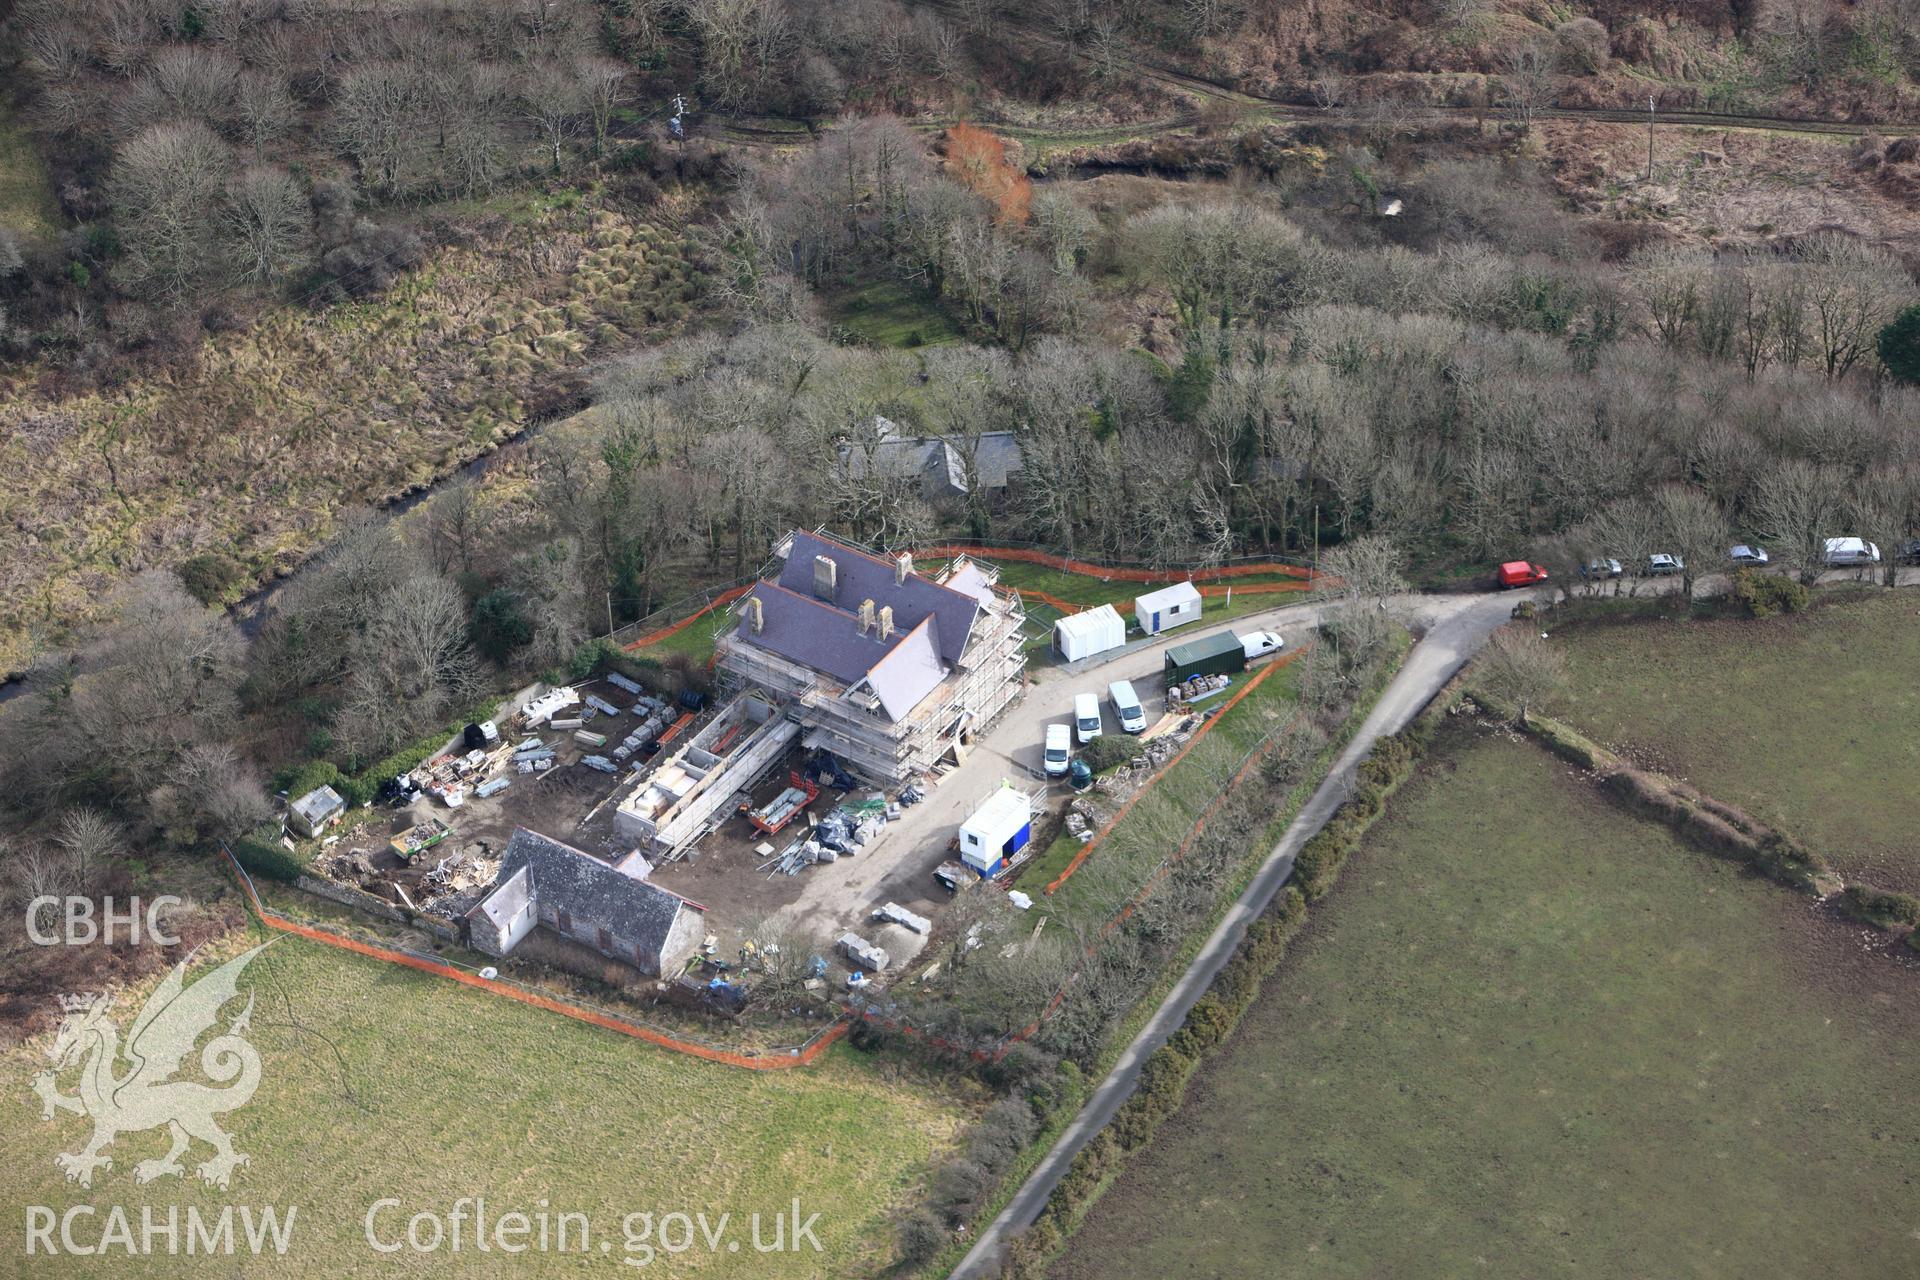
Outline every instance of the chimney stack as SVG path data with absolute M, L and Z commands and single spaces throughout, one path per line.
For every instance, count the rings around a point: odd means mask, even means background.
M 823 554 L 815 556 L 813 566 L 813 592 L 818 598 L 830 601 L 835 598 L 837 587 L 837 563 L 831 558 Z
M 760 598 L 756 596 L 750 596 L 747 600 L 747 615 L 751 629 L 754 634 L 760 634 L 763 630 L 764 623 L 763 608 Z
M 889 639 L 894 630 L 893 611 L 891 606 L 884 606 L 879 609 L 878 618 L 878 639 L 882 641 Z
M 895 579 L 896 585 L 903 585 L 908 576 L 912 574 L 914 569 L 914 562 L 911 552 L 901 552 L 896 556 Z
M 873 599 L 864 599 L 861 604 L 859 610 L 859 624 L 860 634 L 866 636 L 875 625 L 875 605 Z

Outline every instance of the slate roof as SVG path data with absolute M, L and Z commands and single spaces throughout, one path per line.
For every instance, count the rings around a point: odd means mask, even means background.
M 930 616 L 866 672 L 866 681 L 881 701 L 888 718 L 897 723 L 937 686 L 945 676 L 945 668 L 938 658 L 932 638 L 934 621 Z
M 994 580 L 976 563 L 969 559 L 957 565 L 946 577 L 944 585 L 950 589 L 969 596 L 984 604 L 991 602 Z
M 969 489 L 963 452 L 965 441 L 959 437 L 937 436 L 920 437 L 886 435 L 883 429 L 883 438 L 869 447 L 849 445 L 840 448 L 841 465 L 851 478 L 864 478 L 870 469 L 879 475 L 899 479 L 919 478 L 935 497 L 948 493 L 963 494 Z M 1016 433 L 1010 431 L 984 432 L 978 439 L 974 454 L 978 485 L 984 490 L 1006 489 L 1013 473 L 1021 468 L 1023 457 Z
M 897 637 L 903 637 L 930 616 L 935 619 L 934 642 L 942 662 L 956 663 L 965 647 L 980 606 L 979 600 L 913 573 L 896 586 L 894 563 L 844 544 L 802 531 L 791 535 L 789 552 L 776 581 L 781 587 L 814 603 L 825 603 L 812 595 L 815 556 L 826 555 L 835 561 L 838 570 L 833 606 L 843 614 L 854 640 L 858 640 L 858 610 L 863 600 L 872 599 L 876 609 L 890 605 Z
M 580 924 L 604 928 L 627 942 L 657 953 L 665 944 L 681 910 L 706 911 L 703 906 L 620 871 L 561 842 L 523 828 L 516 828 L 506 848 L 495 883 L 505 888 L 516 872 L 527 869 L 534 898 L 550 911 L 565 909 Z
M 791 591 L 774 582 L 760 582 L 750 589 L 747 598 L 760 600 L 762 628 L 757 634 L 745 620 L 736 631 L 737 637 L 848 684 L 857 682 L 903 637 L 899 632 L 885 643 L 859 633 L 857 614 L 848 614 L 808 594 Z

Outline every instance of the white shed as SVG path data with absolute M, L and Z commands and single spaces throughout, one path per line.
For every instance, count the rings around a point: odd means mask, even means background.
M 1202 610 L 1202 597 L 1192 582 L 1188 581 L 1170 586 L 1138 597 L 1135 602 L 1136 617 L 1143 632 L 1153 635 L 1200 618 Z
M 1125 643 L 1125 622 L 1111 604 L 1104 605 L 1060 618 L 1054 625 L 1053 647 L 1064 661 L 1073 662 L 1120 646 Z
M 1005 861 L 1025 847 L 1031 840 L 1032 802 L 1028 794 L 1004 784 L 961 825 L 959 833 L 961 860 L 983 878 L 996 874 L 1003 868 Z

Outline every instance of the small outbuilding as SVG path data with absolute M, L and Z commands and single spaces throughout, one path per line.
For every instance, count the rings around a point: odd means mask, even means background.
M 1200 674 L 1230 674 L 1244 670 L 1246 665 L 1245 645 L 1233 631 L 1224 630 L 1168 649 L 1164 658 L 1164 674 L 1166 685 L 1171 686 Z
M 330 786 L 322 785 L 293 801 L 289 806 L 288 825 L 302 837 L 314 838 L 346 811 L 345 800 Z
M 1138 597 L 1135 602 L 1136 618 L 1144 634 L 1151 635 L 1200 619 L 1202 611 L 1202 596 L 1192 582 L 1188 580 Z
M 1053 626 L 1053 648 L 1063 661 L 1073 662 L 1122 646 L 1125 642 L 1126 627 L 1124 621 L 1111 604 L 1104 605 L 1060 618 Z
M 1030 844 L 1032 832 L 1032 801 L 1028 795 L 1008 785 L 1003 785 L 961 825 L 959 833 L 961 861 L 983 879 L 996 875 L 1006 866 L 1007 860 Z

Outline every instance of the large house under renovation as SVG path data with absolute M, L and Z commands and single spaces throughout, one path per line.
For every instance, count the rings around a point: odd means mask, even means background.
M 1016 595 L 995 590 L 998 570 L 961 556 L 935 578 L 915 572 L 911 556 L 882 557 L 817 533 L 794 532 L 777 546 L 778 571 L 751 588 L 735 607 L 739 622 L 718 644 L 717 666 L 726 683 L 756 692 L 799 722 L 805 747 L 827 750 L 876 781 L 898 785 L 965 747 L 1021 690 L 1024 659 L 1021 650 L 1024 613 Z

